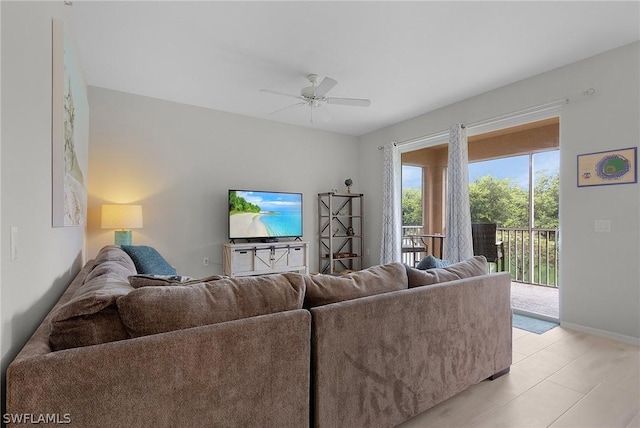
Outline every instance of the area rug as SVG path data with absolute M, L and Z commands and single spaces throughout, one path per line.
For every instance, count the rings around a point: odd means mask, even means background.
M 558 326 L 559 324 L 554 322 L 533 318 L 518 314 L 513 313 L 513 327 L 528 331 L 534 333 L 538 334 L 542 334 Z

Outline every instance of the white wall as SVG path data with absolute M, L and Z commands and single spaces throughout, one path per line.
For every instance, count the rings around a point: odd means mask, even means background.
M 113 243 L 113 231 L 100 229 L 100 206 L 104 203 L 139 203 L 143 205 L 144 228 L 133 230 L 134 244 L 154 246 L 176 267 L 179 273 L 199 277 L 222 272 L 222 243 L 227 241 L 228 189 L 248 189 L 303 192 L 304 240 L 311 241 L 311 270 L 317 270 L 317 193 L 343 187 L 344 179 L 357 175 L 357 137 L 303 128 L 94 87 L 89 87 L 89 95 L 91 116 L 88 245 L 89 256 L 93 257 L 102 246 Z M 211 266 L 203 266 L 203 257 L 211 259 Z M 359 183 L 355 181 L 355 190 L 359 189 Z
M 634 43 L 570 65 L 521 81 L 361 137 L 359 156 L 361 164 L 372 166 L 367 168 L 361 167 L 359 181 L 365 185 L 361 190 L 369 196 L 367 229 L 371 251 L 370 264 L 376 263 L 379 257 L 381 210 L 382 155 L 377 146 L 390 141 L 403 141 L 448 129 L 449 124 L 457 122 L 471 123 L 578 94 L 590 87 L 597 89 L 595 95 L 579 99 L 561 108 L 561 195 L 560 205 L 561 227 L 561 318 L 563 323 L 613 335 L 625 340 L 637 341 L 640 336 L 640 273 L 638 268 L 640 257 L 640 190 L 637 184 L 582 188 L 576 186 L 576 158 L 578 154 L 638 146 L 640 139 L 640 111 L 639 56 L 640 44 Z M 612 233 L 594 233 L 595 219 L 611 219 Z
M 67 22 L 71 35 L 73 31 L 69 9 L 60 2 L 2 2 L 1 30 L 2 34 L 2 100 L 1 193 L 2 197 L 1 218 L 1 283 L 2 375 L 4 380 L 6 367 L 28 339 L 80 268 L 83 261 L 84 228 L 51 228 L 51 78 L 52 18 Z M 11 262 L 9 247 L 10 226 L 18 226 L 18 259 Z
M 0 320 L 3 320 L 2 315 L 2 304 L 1 300 L 2 280 L 2 247 L 0 244 Z M 2 33 L 1 29 L 2 15 L 2 5 L 0 1 L 0 46 L 2 46 Z M 0 131 L 0 195 L 1 193 L 1 158 L 2 136 Z M 0 387 L 0 403 L 5 403 L 4 396 L 5 386 Z M 2 346 L 2 340 L 3 336 L 2 332 L 3 328 L 0 328 L 0 349 L 5 349 Z M 0 104 L 0 129 L 2 129 L 2 114 L 1 101 Z M 0 81 L 2 81 L 2 76 L 1 72 L 2 66 L 2 59 L 0 54 Z M 0 200 L 0 227 L 2 223 L 1 220 L 1 206 L 2 208 L 1 197 Z M 2 87 L 1 82 L 0 85 L 0 101 L 2 98 Z M 4 375 L 4 364 L 1 370 Z M 3 386 L 5 382 L 1 382 Z M 2 411 L 4 411 L 4 407 L 2 407 Z M 4 355 L 2 352 L 0 355 Z

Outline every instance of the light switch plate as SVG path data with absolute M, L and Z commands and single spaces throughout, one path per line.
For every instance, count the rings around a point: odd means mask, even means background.
M 606 233 L 611 232 L 611 220 L 597 219 L 594 224 L 594 231 L 597 232 L 602 232 Z
M 15 261 L 18 257 L 17 238 L 18 240 L 18 227 L 16 226 L 12 226 L 11 229 L 10 241 L 10 245 L 11 261 Z

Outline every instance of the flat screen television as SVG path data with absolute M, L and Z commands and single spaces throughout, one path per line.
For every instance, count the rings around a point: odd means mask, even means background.
M 242 239 L 259 239 L 265 241 L 275 241 L 279 238 L 302 238 L 303 232 L 302 193 L 260 191 L 250 190 L 229 190 L 228 197 L 229 205 L 228 216 L 229 240 Z

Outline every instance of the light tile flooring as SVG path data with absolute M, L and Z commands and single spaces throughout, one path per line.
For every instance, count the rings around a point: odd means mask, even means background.
M 541 335 L 513 328 L 513 363 L 510 373 L 492 381 L 484 381 L 431 409 L 402 424 L 402 428 L 444 427 L 448 428 L 465 427 L 572 427 L 579 428 L 640 427 L 640 348 L 636 346 L 557 327 Z

